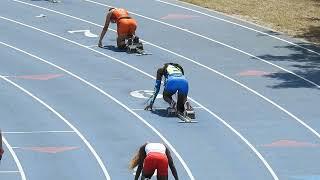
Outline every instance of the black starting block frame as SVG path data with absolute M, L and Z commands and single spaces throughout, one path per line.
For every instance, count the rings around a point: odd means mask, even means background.
M 179 123 L 197 123 L 199 122 L 191 118 L 186 114 L 184 113 L 180 113 L 176 111 L 178 110 L 174 109 L 173 109 L 169 107 L 168 109 L 167 107 L 167 112 L 168 116 L 174 116 L 179 118 L 180 119 Z
M 144 50 L 142 42 L 140 42 L 139 37 L 135 36 L 133 36 L 127 40 L 126 45 L 127 53 L 132 54 L 136 54 L 136 56 L 148 55 L 152 55 L 152 53 L 149 53 Z

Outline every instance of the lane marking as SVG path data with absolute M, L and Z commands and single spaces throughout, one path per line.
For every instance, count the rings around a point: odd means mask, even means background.
M 248 71 L 243 71 L 236 74 L 239 76 L 266 76 L 274 74 L 272 72 L 268 72 L 256 70 L 246 70 Z
M 102 169 L 107 180 L 111 180 L 111 179 L 108 172 L 107 172 L 106 168 L 103 163 L 101 159 L 98 155 L 94 149 L 84 136 L 65 118 L 59 113 L 50 106 L 40 99 L 28 91 L 12 81 L 4 77 L 0 77 L 5 81 L 19 89 L 34 99 L 44 106 L 66 123 L 82 140 L 83 141 L 94 156 Z M 1 44 L 8 46 L 7 45 L 1 42 L 0 43 Z
M 28 75 L 16 76 L 12 76 L 10 77 L 16 78 L 30 80 L 36 80 L 45 81 L 58 78 L 63 76 L 63 74 L 40 74 L 36 75 Z
M 100 52 L 91 48 L 89 48 L 81 44 L 65 38 L 49 32 L 40 29 L 29 25 L 23 24 L 23 23 L 0 16 L 0 18 L 4 19 L 8 21 L 13 22 L 20 25 L 45 33 L 71 43 L 80 46 L 97 53 L 126 66 L 139 72 L 155 80 L 156 78 L 149 74 L 133 66 L 106 54 Z M 229 124 L 217 115 L 207 108 L 206 108 L 202 105 L 190 97 L 188 98 L 203 108 L 209 113 L 216 118 L 233 132 L 244 142 L 246 143 L 262 162 L 268 170 L 275 180 L 279 179 L 269 164 L 253 145 Z M 190 179 L 194 179 L 189 168 L 187 167 L 185 163 L 184 162 L 183 166 L 188 169 L 187 172 L 189 177 L 193 177 Z M 133 111 L 126 107 L 131 112 L 140 117 L 140 116 Z M 177 156 L 178 159 L 182 157 L 178 156 Z M 9 46 L 3 43 L 1 43 L 1 44 L 2 44 Z M 139 119 L 143 121 L 145 120 L 141 119 Z M 15 47 L 10 46 L 13 48 Z M 53 66 L 57 67 L 56 65 Z M 35 57 L 37 56 L 32 56 Z M 101 91 L 104 93 L 102 90 Z M 149 125 L 152 127 L 150 124 Z M 169 144 L 168 145 L 170 148 Z
M 71 31 L 67 31 L 72 34 L 75 33 L 82 33 L 87 37 L 94 38 L 98 37 L 98 35 L 91 33 L 90 30 L 75 30 Z
M 320 55 L 320 52 L 315 51 L 304 47 L 295 43 L 289 41 L 267 33 L 257 30 L 253 28 L 248 27 L 244 25 L 239 24 L 235 22 L 234 22 L 221 18 L 211 15 L 189 8 L 172 3 L 167 2 L 162 0 L 155 0 L 155 1 L 173 6 L 188 10 L 194 12 L 216 19 L 232 24 L 249 30 L 254 31 L 261 34 L 271 37 L 276 39 L 287 43 L 298 47 L 313 53 Z M 239 20 L 243 21 L 244 22 L 249 23 L 256 26 L 261 27 L 270 31 L 273 31 L 278 33 L 280 33 L 274 30 L 257 24 L 232 16 L 210 9 L 205 8 L 188 3 L 184 2 L 181 3 L 183 3 L 207 10 L 212 11 L 219 14 Z M 283 34 L 282 32 L 281 34 Z
M 160 18 L 160 19 L 165 20 L 184 20 L 189 19 L 198 18 L 199 16 L 190 15 L 182 14 L 169 14 L 165 16 Z
M 298 148 L 305 147 L 319 147 L 320 145 L 320 144 L 315 144 L 308 142 L 299 141 L 289 140 L 280 140 L 273 142 L 269 144 L 260 145 L 263 147 L 294 147 Z
M 47 16 L 43 14 L 41 14 L 39 15 L 34 17 L 41 18 L 43 18 Z
M 138 14 L 137 13 L 129 12 L 130 13 L 137 16 L 162 24 L 163 24 L 170 27 L 181 30 L 185 32 L 189 33 L 207 40 L 214 42 L 223 46 L 239 52 L 246 55 L 270 65 L 282 70 L 295 76 L 315 86 L 315 87 L 320 89 L 320 85 L 316 84 L 316 83 L 301 76 L 297 74 L 278 65 L 272 63 L 268 61 L 258 57 L 254 55 L 244 51 L 232 46 L 210 38 L 205 36 L 191 31 L 187 29 L 181 28 L 177 26 L 154 19 Z M 100 3 L 90 0 L 84 0 L 84 1 L 92 3 L 107 7 L 115 7 L 104 4 Z
M 0 171 L 0 174 L 15 173 L 21 173 L 18 171 Z
M 41 153 L 55 154 L 64 152 L 78 149 L 81 147 L 77 146 L 69 146 L 53 147 L 48 147 L 42 146 L 44 147 L 14 147 L 14 149 L 19 149 L 33 151 Z
M 18 172 L 20 173 L 21 177 L 22 180 L 26 180 L 26 176 L 21 164 L 19 159 L 10 145 L 7 141 L 5 137 L 3 135 L 2 138 L 4 144 L 5 144 L 12 156 L 18 168 Z
M 4 134 L 34 134 L 49 133 L 75 133 L 75 131 L 29 131 L 21 132 L 17 131 L 15 132 L 1 132 Z
M 130 92 L 130 95 L 137 98 L 142 99 L 147 99 L 151 98 L 152 95 L 153 97 L 154 91 L 150 90 L 137 90 L 135 91 Z M 158 94 L 156 98 L 157 99 L 162 99 L 163 97 L 163 95 L 162 94 Z
M 195 180 L 195 179 L 192 174 L 191 171 L 185 162 L 180 155 L 167 139 L 155 128 L 144 119 L 136 113 L 133 111 L 127 106 L 115 98 L 96 86 L 80 77 L 63 68 L 43 59 L 39 57 L 22 50 L 7 44 L 0 41 L 0 44 L 11 48 L 28 55 L 34 58 L 52 66 L 68 74 L 86 84 L 91 87 L 95 89 L 99 92 L 106 96 L 121 106 L 135 116 L 147 126 L 154 132 L 163 140 L 176 156 L 186 171 L 191 180 Z M 20 89 L 36 98 L 36 97 L 13 82 L 5 78 L 2 78 L 5 80 L 14 83 L 14 85 Z M 85 46 L 75 42 L 66 39 L 66 42 L 67 41 L 75 43 L 80 46 L 86 48 Z M 16 21 L 11 20 L 13 21 L 11 22 L 16 22 L 21 25 L 23 25 L 23 23 L 19 23 Z M 36 28 L 28 25 L 27 25 L 26 26 L 32 28 L 33 29 Z M 60 37 L 58 36 L 51 33 L 49 33 L 56 37 Z M 45 31 L 38 29 L 42 32 L 46 32 Z M 105 171 L 107 176 L 108 174 L 106 170 Z M 75 128 L 73 129 L 77 132 L 78 132 Z M 65 39 L 66 38 L 61 37 L 61 38 Z M 61 115 L 59 117 L 63 118 Z M 110 57 L 114 59 L 116 58 Z M 123 62 L 119 60 L 119 61 L 123 63 Z M 55 112 L 52 108 L 51 109 Z M 102 164 L 102 161 L 98 161 L 101 162 Z M 2 18 L 1 15 L 0 18 Z M 40 99 L 39 100 L 42 102 Z M 71 124 L 70 125 L 73 127 Z

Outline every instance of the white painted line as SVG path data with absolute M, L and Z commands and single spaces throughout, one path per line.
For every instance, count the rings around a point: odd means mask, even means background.
M 0 171 L 0 174 L 4 174 L 13 173 L 21 173 L 18 171 Z
M 65 118 L 59 113 L 50 106 L 40 99 L 28 91 L 12 81 L 4 77 L 0 77 L 4 80 L 12 85 L 16 87 L 43 105 L 52 112 L 56 115 L 62 120 L 79 136 L 89 149 L 96 159 L 104 173 L 105 176 L 107 180 L 111 180 L 111 179 L 102 160 L 101 159 L 91 145 L 87 140 L 72 124 Z M 11 47 L 6 44 L 1 42 L 0 43 L 8 47 Z
M 2 134 L 33 134 L 48 133 L 75 133 L 75 131 L 29 131 L 27 132 L 2 132 Z
M 297 74 L 278 65 L 272 63 L 268 61 L 258 57 L 254 55 L 239 49 L 216 40 L 210 38 L 205 36 L 191 31 L 186 29 L 181 28 L 177 26 L 154 19 L 141 15 L 136 13 L 130 12 L 130 13 L 143 18 L 166 25 L 167 26 L 189 33 L 202 38 L 229 48 L 246 55 L 270 65 L 282 70 L 295 76 L 317 87 L 318 88 L 320 88 L 320 85 L 316 84 L 316 83 L 301 76 Z M 100 3 L 90 0 L 84 0 L 84 1 L 96 4 L 107 7 L 114 7 L 104 4 Z
M 161 138 L 168 146 L 176 156 L 179 160 L 188 174 L 191 180 L 194 180 L 194 178 L 191 172 L 191 171 L 185 162 L 180 155 L 167 139 L 155 128 L 144 119 L 121 102 L 101 89 L 80 77 L 63 68 L 43 59 L 27 52 L 7 44 L 0 41 L 0 44 L 4 45 L 11 48 L 35 58 L 56 68 L 68 74 L 86 84 L 91 87 L 95 89 L 99 92 L 106 96 L 121 106 L 135 116 L 147 126 Z M 43 104 L 62 118 L 64 119 L 63 117 L 43 102 L 29 92 L 24 89 L 13 82 L 5 78 L 3 78 L 3 79 L 17 87 L 29 95 L 33 97 Z M 79 132 L 70 124 L 71 127 L 73 127 L 74 131 Z M 16 21 L 14 21 L 21 25 L 23 25 L 23 23 L 19 23 Z M 79 46 L 87 48 L 83 45 L 78 44 L 80 45 Z M 31 28 L 33 26 L 26 25 L 26 26 Z M 108 177 L 107 179 L 111 179 L 107 173 Z M 44 33 L 46 31 L 40 30 Z M 58 38 L 60 36 L 54 35 Z M 0 16 L 0 18 L 4 18 L 2 17 Z M 104 167 L 102 163 L 101 165 Z M 68 40 L 71 42 L 73 41 Z M 13 19 L 12 22 L 14 22 Z M 105 171 L 107 174 L 106 170 Z
M 91 33 L 90 30 L 75 30 L 71 31 L 67 31 L 72 34 L 75 33 L 82 33 L 87 37 L 94 38 L 98 37 L 98 35 Z
M 133 66 L 106 54 L 100 52 L 91 48 L 89 48 L 81 44 L 65 38 L 49 32 L 40 29 L 29 25 L 24 24 L 20 22 L 13 20 L 0 16 L 0 18 L 4 19 L 8 21 L 13 22 L 20 25 L 45 33 L 63 40 L 87 49 L 92 51 L 109 58 L 112 60 L 124 65 L 141 73 L 153 79 L 157 79 L 156 78 L 149 74 Z M 189 98 L 197 104 L 202 107 L 208 112 L 215 117 L 233 132 L 238 136 L 239 136 L 242 141 L 244 141 L 263 163 L 275 180 L 279 179 L 271 167 L 261 154 L 257 151 L 253 145 L 229 124 L 217 115 L 199 103 L 194 100 L 190 97 Z M 194 179 L 192 174 L 190 170 L 185 163 L 181 157 L 170 144 L 167 144 L 172 150 L 180 161 L 191 179 Z M 160 137 L 160 135 L 164 138 L 160 133 L 136 113 L 125 106 L 125 108 L 137 117 L 156 132 L 158 132 Z M 62 70 L 63 69 L 49 62 L 47 62 L 49 64 Z M 19 50 L 19 49 L 16 48 L 6 44 L 2 43 L 3 44 L 14 49 Z M 101 92 L 101 93 L 105 93 L 105 92 L 97 88 L 97 90 Z M 28 53 L 26 53 L 35 58 L 37 57 Z M 76 77 L 78 77 L 69 72 L 67 73 Z M 80 79 L 84 82 L 87 82 L 79 77 L 77 78 Z M 95 88 L 97 87 L 93 86 L 91 86 Z M 44 59 L 43 61 L 46 62 Z M 39 60 L 41 59 L 40 57 Z M 112 98 L 114 97 L 109 97 Z
M 21 147 L 12 147 L 12 149 L 21 149 Z
M 22 180 L 26 180 L 26 176 L 21 164 L 17 156 L 14 151 L 10 145 L 7 141 L 5 137 L 3 135 L 2 138 L 4 144 L 5 144 L 11 154 L 14 159 L 15 162 L 17 166 L 19 171 L 18 172 L 20 173 L 21 177 Z
M 249 27 L 221 18 L 199 11 L 189 8 L 172 3 L 167 2 L 162 0 L 155 0 L 155 1 L 169 5 L 177 7 L 194 12 L 216 19 L 232 24 L 249 30 L 265 35 L 276 39 L 287 43 L 298 47 L 306 50 L 315 54 L 320 55 L 320 53 L 313 50 L 309 49 L 297 44 L 284 39 L 278 37 Z M 214 12 L 217 13 L 221 14 L 225 16 L 233 18 L 244 22 L 249 23 L 256 26 L 261 27 L 268 30 L 272 31 L 277 32 L 277 31 L 260 25 L 247 21 L 219 12 L 212 10 Z M 206 10 L 210 10 L 212 9 L 209 9 L 198 6 L 188 3 L 187 4 L 195 6 L 199 8 L 202 8 Z M 184 1 L 183 3 L 185 3 Z
M 39 15 L 34 17 L 41 18 L 43 18 L 47 16 L 43 14 L 41 14 Z

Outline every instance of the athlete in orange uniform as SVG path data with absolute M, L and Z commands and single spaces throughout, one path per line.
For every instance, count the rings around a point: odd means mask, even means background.
M 164 144 L 160 143 L 146 143 L 140 147 L 138 152 L 135 155 L 131 161 L 129 167 L 132 169 L 138 166 L 134 180 L 138 180 L 141 172 L 142 172 L 141 179 L 141 180 L 145 180 L 145 178 L 151 179 L 156 169 L 157 171 L 157 180 L 168 180 L 168 166 L 169 166 L 173 175 L 175 180 L 179 180 L 178 175 L 175 167 L 173 162 L 171 154 L 169 150 Z
M 110 22 L 113 23 L 117 23 L 117 33 L 118 35 L 117 40 L 117 44 L 118 48 L 122 48 L 122 49 L 126 47 L 125 40 L 126 39 L 131 37 L 134 35 L 137 28 L 137 24 L 135 20 L 131 17 L 129 15 L 127 10 L 119 8 L 110 8 L 106 18 L 105 24 L 103 29 L 101 33 L 98 45 L 99 47 L 103 47 L 102 42 L 103 39 L 108 29 Z

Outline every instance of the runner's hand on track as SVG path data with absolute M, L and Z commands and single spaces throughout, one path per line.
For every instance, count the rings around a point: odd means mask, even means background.
M 98 47 L 103 48 L 102 42 L 100 41 L 99 40 Z
M 152 104 L 148 104 L 150 105 L 146 106 L 144 110 L 150 110 L 148 109 L 152 110 L 153 106 Z

